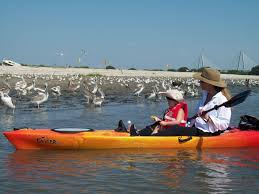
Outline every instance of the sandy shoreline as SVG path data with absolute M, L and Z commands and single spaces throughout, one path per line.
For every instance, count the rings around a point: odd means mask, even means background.
M 134 77 L 169 77 L 190 78 L 195 73 L 191 72 L 179 72 L 161 71 L 157 71 L 135 70 L 124 70 L 98 69 L 76 68 L 64 68 L 42 67 L 30 67 L 24 66 L 18 67 L 0 66 L 0 75 L 10 74 L 13 75 L 63 75 L 61 76 L 70 75 L 80 74 L 82 75 L 97 74 L 105 76 L 111 76 Z M 259 76 L 247 75 L 222 74 L 222 78 L 225 79 L 231 79 L 235 80 L 244 79 L 259 80 Z

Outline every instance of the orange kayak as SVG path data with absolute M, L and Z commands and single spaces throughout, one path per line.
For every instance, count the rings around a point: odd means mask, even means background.
M 49 129 L 34 129 L 26 128 L 13 131 L 7 131 L 3 133 L 10 143 L 17 149 L 76 149 L 103 149 L 126 148 L 191 148 L 195 149 L 214 148 L 224 148 L 247 147 L 259 147 L 259 131 L 250 130 L 242 131 L 235 129 L 224 133 L 218 136 L 208 137 L 193 137 L 163 136 L 137 136 L 131 137 L 128 133 L 116 132 L 113 130 L 99 130 L 80 132 L 81 131 L 69 132 L 60 132 Z

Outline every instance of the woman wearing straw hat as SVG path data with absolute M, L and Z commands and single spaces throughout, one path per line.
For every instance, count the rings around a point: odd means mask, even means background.
M 184 127 L 175 125 L 170 127 L 170 130 L 160 130 L 154 135 L 163 136 L 209 136 L 218 135 L 229 127 L 231 116 L 231 109 L 223 106 L 216 110 L 211 111 L 204 115 L 203 116 L 202 112 L 214 108 L 215 105 L 219 105 L 225 102 L 231 98 L 231 97 L 227 89 L 226 83 L 220 78 L 220 73 L 218 70 L 211 68 L 204 68 L 202 73 L 196 73 L 193 77 L 199 80 L 201 89 L 203 94 L 201 99 L 198 103 L 196 111 L 199 116 L 191 121 L 191 127 Z

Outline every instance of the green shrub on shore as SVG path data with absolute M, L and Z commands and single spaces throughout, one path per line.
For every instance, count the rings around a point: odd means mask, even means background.
M 22 66 L 35 67 L 54 67 L 50 65 L 41 64 L 37 65 L 31 64 L 21 64 Z
M 116 69 L 116 68 L 110 65 L 106 66 L 106 69 Z
M 253 67 L 249 73 L 251 75 L 259 75 L 259 65 L 258 65 L 254 67 Z
M 143 69 L 146 71 L 165 71 L 162 69 Z
M 76 66 L 73 68 L 89 68 L 89 66 Z
M 176 71 L 181 72 L 189 72 L 190 71 L 189 68 L 185 67 L 181 67 Z
M 127 70 L 137 70 L 134 68 L 130 68 Z
M 248 71 L 234 70 L 229 70 L 225 71 L 220 71 L 225 74 L 230 74 L 243 75 L 247 75 L 250 73 Z

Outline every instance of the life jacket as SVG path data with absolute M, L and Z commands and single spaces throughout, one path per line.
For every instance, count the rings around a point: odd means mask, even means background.
M 184 112 L 184 118 L 179 125 L 179 126 L 183 126 L 185 127 L 187 122 L 188 114 L 188 107 L 186 102 L 183 101 L 177 104 L 177 105 L 173 107 L 169 107 L 165 112 L 163 118 L 164 121 L 171 121 L 176 120 L 179 110 L 182 108 Z M 171 126 L 167 126 L 164 128 L 166 128 Z

